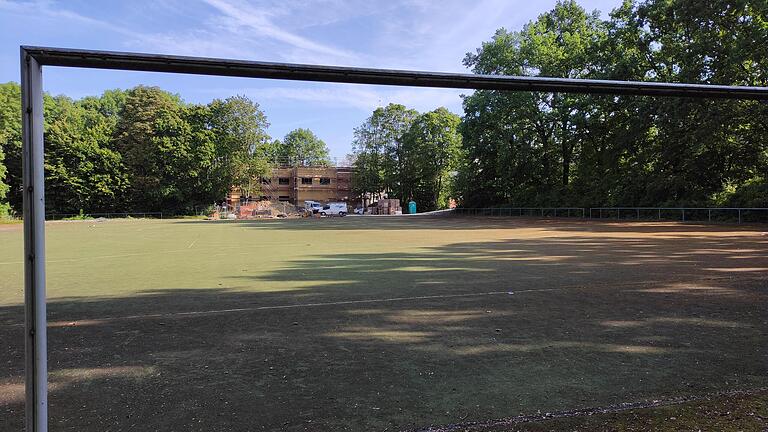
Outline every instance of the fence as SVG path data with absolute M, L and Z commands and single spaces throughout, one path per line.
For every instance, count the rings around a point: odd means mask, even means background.
M 583 208 L 567 207 L 519 207 L 515 208 L 456 208 L 453 213 L 457 215 L 474 216 L 531 216 L 546 217 L 550 216 L 555 217 L 579 217 L 584 218 L 587 211 Z
M 96 213 L 88 213 L 84 214 L 74 213 L 54 213 L 46 213 L 45 220 L 59 220 L 71 218 L 73 219 L 82 217 L 85 218 L 150 218 L 163 219 L 163 212 L 118 212 Z
M 605 218 L 645 220 L 658 220 L 705 221 L 711 222 L 716 221 L 725 222 L 729 221 L 744 222 L 768 222 L 768 208 L 723 208 L 717 207 L 713 208 L 677 207 L 601 207 L 589 209 L 589 217 L 601 219 Z
M 768 208 L 706 208 L 684 207 L 603 207 L 584 209 L 586 208 L 560 207 L 518 207 L 516 208 L 456 208 L 453 214 L 465 216 L 513 216 L 544 217 L 577 217 L 594 219 L 667 220 L 718 222 L 755 222 L 768 223 Z

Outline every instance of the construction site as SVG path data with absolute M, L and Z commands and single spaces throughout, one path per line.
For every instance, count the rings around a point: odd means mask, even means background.
M 218 206 L 212 217 L 216 219 L 229 217 L 239 219 L 307 216 L 307 210 L 313 209 L 305 203 L 312 203 L 316 206 L 322 206 L 329 203 L 342 203 L 351 209 L 362 207 L 362 200 L 354 195 L 352 189 L 352 181 L 353 167 L 321 166 L 278 166 L 273 168 L 270 177 L 262 178 L 257 196 L 250 195 L 239 187 L 232 187 L 222 205 Z
M 302 166 L 286 167 L 273 168 L 271 177 L 262 179 L 261 192 L 261 198 L 266 200 L 284 202 L 301 207 L 304 201 L 316 201 L 321 203 L 334 202 L 347 202 L 351 207 L 361 203 L 353 197 L 352 186 L 352 179 L 353 169 L 349 167 L 319 166 Z

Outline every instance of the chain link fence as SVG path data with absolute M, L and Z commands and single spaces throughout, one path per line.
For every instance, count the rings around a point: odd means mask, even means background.
M 628 220 L 660 220 L 689 222 L 758 223 L 768 223 L 768 208 L 672 207 L 603 207 L 589 208 L 567 207 L 505 207 L 465 208 L 461 207 L 454 210 L 453 214 L 459 216 L 497 216 L 540 217 Z
M 103 218 L 107 218 L 111 219 L 116 218 L 138 218 L 145 219 L 149 218 L 154 219 L 163 219 L 163 212 L 111 212 L 89 213 L 57 213 L 53 212 L 51 213 L 47 213 L 45 219 L 49 221 L 62 220 L 92 219 Z
M 514 208 L 458 208 L 454 209 L 454 215 L 471 216 L 511 216 L 546 217 L 571 217 L 584 218 L 586 214 L 586 209 L 573 207 L 518 207 Z

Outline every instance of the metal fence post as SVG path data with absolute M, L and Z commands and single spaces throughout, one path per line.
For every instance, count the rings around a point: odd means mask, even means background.
M 742 222 L 741 209 L 739 209 L 738 212 L 738 223 L 740 224 Z
M 711 209 L 708 209 L 708 222 L 711 222 Z
M 637 220 L 640 220 L 640 210 L 638 207 L 636 210 L 637 218 Z
M 21 70 L 22 122 L 23 211 L 24 251 L 25 333 L 25 419 L 27 432 L 46 432 L 48 428 L 47 383 L 47 337 L 45 279 L 45 209 L 44 184 L 43 104 L 42 75 L 42 66 L 22 48 L 20 52 Z
M 684 223 L 686 219 L 685 218 L 685 209 L 681 209 L 682 213 L 682 220 Z

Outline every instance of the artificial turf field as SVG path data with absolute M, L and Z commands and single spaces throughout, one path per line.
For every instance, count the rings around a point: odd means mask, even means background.
M 761 430 L 768 425 L 766 395 L 768 364 L 768 227 L 505 218 L 349 217 L 345 218 L 232 222 L 132 220 L 64 222 L 47 224 L 50 396 L 50 430 L 82 431 L 419 430 L 435 425 L 435 430 L 631 430 L 662 429 Z M 23 429 L 23 321 L 21 225 L 0 227 L 0 431 Z M 575 410 L 606 407 L 609 413 L 572 417 Z M 643 410 L 652 401 L 668 406 Z M 637 410 L 617 413 L 629 403 Z

